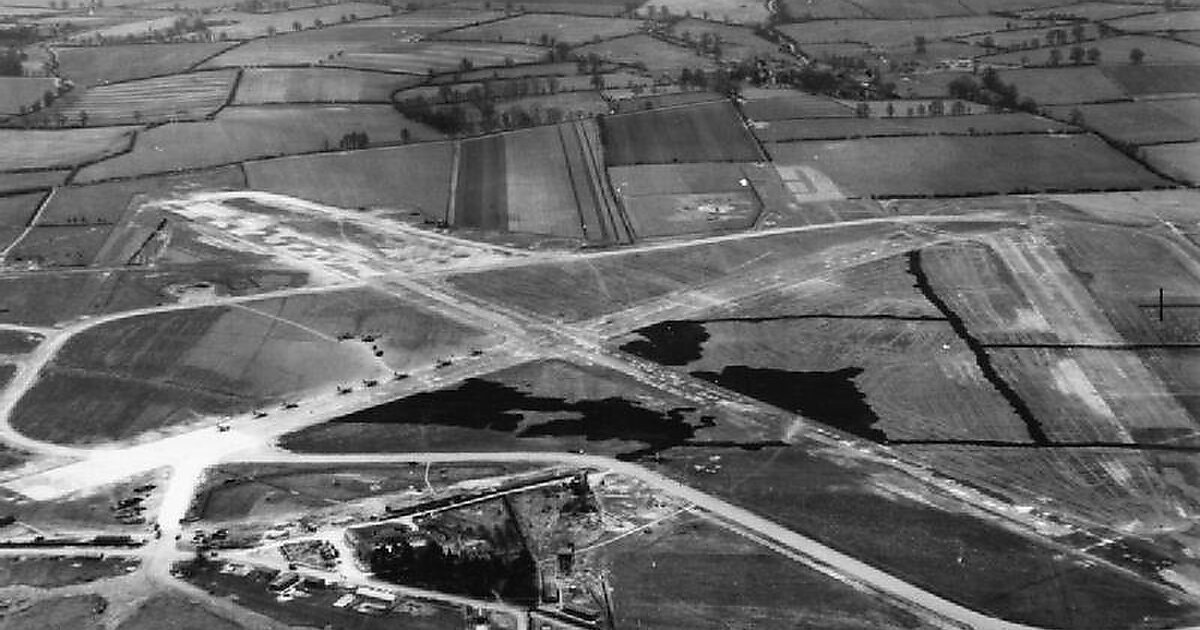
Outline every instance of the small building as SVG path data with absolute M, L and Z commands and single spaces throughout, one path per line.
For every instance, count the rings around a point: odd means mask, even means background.
M 397 600 L 397 595 L 393 592 L 387 590 L 366 586 L 360 586 L 355 592 L 356 595 L 365 599 L 372 600 L 383 603 L 390 606 L 395 604 Z
M 351 593 L 346 593 L 336 600 L 332 605 L 335 608 L 345 608 L 349 606 L 356 598 L 355 594 Z
M 291 571 L 279 573 L 268 585 L 270 590 L 278 592 L 284 591 L 300 582 L 301 578 L 299 574 Z

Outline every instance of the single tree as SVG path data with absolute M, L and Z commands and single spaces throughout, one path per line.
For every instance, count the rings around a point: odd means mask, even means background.
M 1072 62 L 1076 65 L 1080 65 L 1086 57 L 1086 50 L 1081 46 L 1073 46 L 1070 51 L 1069 55 Z
M 1049 58 L 1049 66 L 1057 66 L 1061 63 L 1062 57 L 1062 53 L 1060 49 L 1055 48 L 1050 51 Z
M 1101 51 L 1096 47 L 1090 47 L 1087 51 L 1087 58 L 1090 63 L 1094 64 L 1098 64 L 1100 60 L 1101 56 Z
M 1138 48 L 1134 48 L 1130 50 L 1129 57 L 1130 62 L 1134 65 L 1140 65 L 1143 61 L 1145 57 L 1145 53 L 1142 49 Z
M 915 50 L 916 54 L 925 54 L 926 52 L 927 41 L 925 36 L 921 35 L 914 36 L 914 42 Z

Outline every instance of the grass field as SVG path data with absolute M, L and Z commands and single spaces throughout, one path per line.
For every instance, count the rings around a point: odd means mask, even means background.
M 140 39 L 145 38 L 157 33 L 164 33 L 173 26 L 178 19 L 184 16 L 180 14 L 158 14 L 144 19 L 121 20 L 111 24 L 83 30 L 70 36 L 69 41 L 73 43 L 82 43 L 104 41 L 127 41 L 126 38 Z
M 68 557 L 32 557 L 10 556 L 0 560 L 0 585 L 5 587 L 19 585 L 43 588 L 50 588 L 92 582 L 100 579 L 125 575 L 129 569 L 138 566 L 138 561 L 119 557 L 107 558 L 91 556 Z
M 780 55 L 780 46 L 754 34 L 750 28 L 717 23 L 693 18 L 686 18 L 673 24 L 669 32 L 675 37 L 698 42 L 705 33 L 719 38 L 722 49 L 722 59 L 731 60 L 747 60 L 757 56 L 770 57 Z
M 23 228 L 29 224 L 39 205 L 46 195 L 42 193 L 30 193 L 3 197 L 0 197 L 0 229 L 13 228 Z
M 1014 533 L 988 519 L 974 517 L 952 504 L 909 497 L 906 481 L 896 480 L 897 491 L 889 490 L 887 473 L 872 477 L 873 468 L 842 467 L 794 447 L 756 452 L 735 450 L 676 449 L 663 458 L 671 475 L 820 540 L 862 560 L 962 604 L 1008 620 L 1040 626 L 1084 630 L 1125 628 L 1152 619 L 1162 625 L 1187 625 L 1196 613 L 1193 606 L 1172 602 L 1165 594 L 1128 575 L 1096 566 L 1035 539 Z M 713 453 L 721 456 L 721 470 L 715 474 L 693 473 L 692 465 L 703 465 Z
M 24 606 L 11 607 L 0 614 L 0 625 L 9 628 L 42 628 L 68 630 L 101 630 L 104 626 L 102 616 L 96 611 L 107 607 L 107 600 L 97 595 L 64 595 L 37 600 Z
M 607 163 L 614 166 L 634 164 L 728 161 L 733 162 L 759 161 L 761 157 L 758 147 L 746 129 L 733 105 L 726 101 L 691 106 L 604 117 L 601 124 Z
M 1071 127 L 1064 123 L 1023 113 L 1013 114 L 983 114 L 960 116 L 875 118 L 871 119 L 837 118 L 777 121 L 756 126 L 753 133 L 764 142 L 775 142 L 805 140 L 843 139 L 870 137 L 924 135 L 975 135 L 1061 133 L 1071 131 Z
M 1200 30 L 1200 11 L 1193 10 L 1191 11 L 1177 11 L 1157 12 L 1111 20 L 1108 24 L 1123 31 L 1132 32 L 1150 32 L 1191 31 Z
M 365 345 L 340 343 L 250 308 L 220 307 L 136 317 L 104 324 L 71 339 L 17 406 L 13 418 L 14 426 L 28 435 L 63 443 L 94 443 L 122 439 L 192 421 L 209 414 L 245 412 L 284 398 L 333 387 L 335 383 L 378 375 L 382 370 Z
M 1125 93 L 1121 86 L 1111 80 L 1098 68 L 1094 66 L 1072 67 L 1000 71 L 1000 77 L 1004 82 L 1014 84 L 1021 95 L 1031 97 L 1040 105 L 1101 102 L 1125 99 Z
M 21 331 L 7 330 L 0 330 L 0 355 L 19 355 L 26 354 L 33 351 L 45 338 L 40 334 Z
M 0 172 L 0 194 L 8 194 L 20 191 L 39 190 L 45 190 L 63 184 L 70 172 L 69 170 L 40 170 L 38 171 L 14 172 Z
M 783 4 L 790 15 L 797 19 L 802 20 L 848 18 L 861 18 L 868 17 L 863 9 L 849 0 L 783 0 Z
M 469 27 L 439 34 L 438 39 L 455 40 L 509 42 L 529 44 L 540 44 L 544 35 L 554 41 L 577 45 L 600 39 L 606 39 L 630 34 L 639 30 L 642 22 L 630 19 L 593 17 L 574 15 L 540 14 L 527 14 L 482 25 Z
M 931 42 L 941 39 L 971 34 L 1002 30 L 1015 20 L 992 16 L 973 16 L 935 19 L 890 20 L 867 19 L 822 20 L 781 25 L 780 30 L 803 46 L 807 43 L 848 42 L 861 42 L 892 51 L 912 51 L 915 36 L 924 36 Z
M 1148 65 L 1167 64 L 1191 64 L 1200 63 L 1200 47 L 1157 37 L 1137 35 L 1130 35 L 1102 39 L 1087 43 L 1089 48 L 1094 47 L 1101 52 L 1100 62 L 1110 64 L 1128 64 L 1130 59 L 1130 51 L 1136 48 L 1145 52 L 1143 63 Z M 1044 47 L 1036 50 L 1011 52 L 981 57 L 982 62 L 1002 64 L 1045 65 L 1049 63 L 1051 49 L 1060 51 L 1063 65 L 1069 64 L 1070 45 L 1063 47 Z
M 757 170 L 754 164 L 722 163 L 697 163 L 699 164 L 643 165 L 609 168 L 609 176 L 629 215 L 635 233 L 642 237 L 666 236 L 690 233 L 701 233 L 746 228 L 753 225 L 762 206 L 750 182 L 753 171 Z
M 605 90 L 606 97 L 610 99 L 610 106 L 614 112 L 619 114 L 643 112 L 648 110 L 727 100 L 726 96 L 714 92 L 704 91 L 684 90 L 676 86 L 655 86 L 639 95 L 634 95 L 631 90 Z
M 248 162 L 245 167 L 250 188 L 300 197 L 321 203 L 346 208 L 399 208 L 419 211 L 427 220 L 436 221 L 445 219 L 448 202 L 453 153 L 453 143 L 423 143 L 418 145 L 285 158 Z
M 31 264 L 41 267 L 83 267 L 95 263 L 99 254 L 109 240 L 113 230 L 112 226 L 94 226 L 90 227 L 36 227 L 30 230 L 9 252 L 5 260 L 10 263 Z
M 1104 74 L 1130 94 L 1136 96 L 1151 94 L 1197 93 L 1200 89 L 1200 65 L 1156 65 L 1152 66 L 1110 65 L 1103 68 Z
M 460 144 L 459 175 L 454 204 L 452 224 L 486 230 L 504 230 L 508 227 L 506 181 L 506 161 L 505 140 L 503 135 L 494 135 L 464 141 Z
M 1013 136 L 967 137 L 932 136 L 907 138 L 883 138 L 833 142 L 773 143 L 766 148 L 778 164 L 803 165 L 819 169 L 844 190 L 857 195 L 899 196 L 954 195 L 1032 191 L 1108 190 L 1162 186 L 1164 181 L 1106 145 L 1096 137 L 1087 135 L 1051 136 Z M 908 164 L 906 169 L 895 169 L 896 164 Z
M 830 98 L 798 92 L 784 92 L 777 96 L 769 96 L 764 93 L 765 98 L 749 100 L 742 105 L 742 109 L 748 118 L 758 121 L 769 121 L 800 118 L 854 117 L 855 113 L 853 109 Z
M 346 103 L 351 102 L 390 103 L 391 92 L 415 84 L 420 79 L 374 72 L 327 68 L 277 69 L 247 69 L 242 76 L 234 101 L 238 105 L 253 105 L 287 103 Z
M 53 115 L 65 116 L 70 123 L 81 122 L 85 116 L 88 125 L 104 125 L 198 119 L 210 115 L 225 104 L 234 85 L 236 73 L 229 71 L 218 71 L 175 75 L 93 87 L 72 94 L 57 101 L 49 111 Z
M 245 630 L 243 625 L 227 619 L 205 608 L 193 599 L 170 593 L 162 593 L 153 596 L 142 604 L 132 615 L 123 621 L 115 630 L 162 630 L 164 620 L 169 620 L 170 628 L 203 628 L 207 630 Z
M 583 46 L 575 49 L 576 54 L 583 56 L 594 53 L 604 60 L 623 64 L 642 64 L 649 72 L 676 77 L 683 68 L 698 69 L 709 71 L 715 69 L 715 63 L 709 58 L 700 56 L 690 49 L 664 42 L 648 35 L 639 33 L 625 37 Z
M 390 9 L 385 6 L 360 2 L 348 2 L 325 6 L 319 6 L 272 13 L 251 13 L 227 12 L 222 14 L 222 19 L 235 22 L 231 24 L 217 26 L 211 29 L 215 36 L 220 39 L 243 40 L 296 30 L 295 24 L 299 24 L 302 29 L 315 28 L 362 19 L 389 15 Z
M 1119 17 L 1141 13 L 1154 12 L 1159 8 L 1152 5 L 1132 3 L 1115 3 L 1092 1 L 1086 1 L 1057 7 L 1057 2 L 1049 8 L 1027 10 L 1021 13 L 1025 18 L 1034 19 L 1051 14 L 1065 14 L 1091 21 L 1107 20 Z
M 140 133 L 133 152 L 95 164 L 80 171 L 77 179 L 81 184 L 111 178 L 207 167 L 256 159 L 337 148 L 343 135 L 353 132 L 367 133 L 370 142 L 399 142 L 403 129 L 408 129 L 413 140 L 434 140 L 443 137 L 439 133 L 419 123 L 407 120 L 388 105 L 345 105 L 341 106 L 277 106 L 229 108 L 213 121 L 168 124 Z
M 666 520 L 640 536 L 628 536 L 589 553 L 580 554 L 581 562 L 595 561 L 608 568 L 618 627 L 718 629 L 728 627 L 752 627 L 766 630 L 851 627 L 863 630 L 878 630 L 923 627 L 916 617 L 866 593 L 786 558 L 705 520 L 687 516 Z
M 0 129 L 0 170 L 35 169 L 46 169 L 76 165 L 119 152 L 128 146 L 131 134 L 129 129 L 109 128 L 102 129 L 26 130 Z
M 52 78 L 12 77 L 0 77 L 0 115 L 20 114 L 33 104 L 41 102 L 45 93 L 54 91 L 58 81 Z
M 417 394 L 354 413 L 282 437 L 281 446 L 299 452 L 361 452 L 473 450 L 493 452 L 511 450 L 556 451 L 584 448 L 589 452 L 631 457 L 640 456 L 691 440 L 757 441 L 773 430 L 724 423 L 727 413 L 715 408 L 698 409 L 679 398 L 602 367 L 577 364 L 559 360 L 540 360 L 512 367 L 442 389 Z
M 84 87 L 178 73 L 188 70 L 205 59 L 231 46 L 226 43 L 175 43 L 171 44 L 144 44 L 95 47 L 64 47 L 55 49 L 61 75 L 72 80 L 78 87 Z
M 729 23 L 751 25 L 766 23 L 771 16 L 765 5 L 751 0 L 656 0 L 637 9 L 636 13 L 640 16 L 646 16 L 650 8 L 654 7 L 661 11 L 667 10 L 674 15 L 692 15 Z
M 1096 105 L 1062 106 L 1049 109 L 1049 114 L 1061 120 L 1068 120 L 1077 110 L 1081 115 L 1084 126 L 1112 139 L 1135 144 L 1154 144 L 1168 142 L 1200 141 L 1200 99 L 1188 99 L 1185 103 L 1179 104 L 1172 101 L 1164 101 L 1165 107 L 1154 101 L 1127 102 Z
M 1147 161 L 1153 166 L 1168 175 L 1200 186 L 1200 143 L 1184 143 L 1153 146 L 1144 148 Z

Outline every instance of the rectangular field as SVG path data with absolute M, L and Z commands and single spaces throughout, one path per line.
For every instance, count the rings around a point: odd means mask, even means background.
M 399 76 L 386 73 L 329 68 L 291 68 L 255 69 L 251 68 L 244 71 L 234 99 L 235 105 L 251 105 L 293 103 L 389 103 L 392 92 L 415 84 L 420 81 L 415 77 Z
M 405 146 L 247 162 L 245 166 L 249 188 L 289 195 L 343 208 L 396 208 L 419 211 L 428 221 L 444 221 L 448 202 L 453 146 L 449 141 Z
M 63 47 L 55 49 L 61 75 L 72 80 L 79 88 L 172 74 L 189 71 L 193 66 L 229 47 L 232 43 L 209 43 L 191 43 L 112 45 L 101 47 Z
M 1130 52 L 1134 49 L 1141 49 L 1144 53 L 1143 64 L 1150 65 L 1193 64 L 1200 63 L 1200 47 L 1168 39 L 1139 35 L 1128 35 L 1101 39 L 1088 42 L 1087 47 L 1097 49 L 1101 52 L 1100 63 L 1125 64 L 1130 62 Z M 982 57 L 981 61 L 986 63 L 1044 65 L 1050 64 L 1050 50 L 1058 50 L 1063 66 L 1069 63 L 1070 46 L 1051 47 L 1044 47 L 1036 50 L 1012 52 Z
M 1077 112 L 1082 115 L 1082 125 L 1109 138 L 1133 144 L 1153 144 L 1169 142 L 1183 142 L 1200 140 L 1200 110 L 1187 112 L 1187 106 L 1163 107 L 1154 101 L 1143 101 L 1093 105 L 1063 106 L 1049 108 L 1049 114 L 1061 120 L 1068 120 Z M 1171 108 L 1186 115 L 1178 116 L 1172 113 Z M 1200 100 L 1190 99 L 1194 108 Z
M 222 14 L 223 19 L 235 23 L 217 26 L 211 29 L 216 37 L 223 40 L 245 40 L 272 34 L 350 22 L 366 18 L 378 17 L 390 14 L 390 8 L 381 5 L 358 2 L 349 2 L 332 5 L 298 9 L 274 13 L 251 13 L 227 12 Z
M 561 135 L 569 125 L 557 125 L 516 132 L 504 135 L 507 199 L 507 231 L 583 238 L 580 206 L 591 202 L 589 190 L 577 190 L 574 184 Z M 461 169 L 459 187 L 464 185 L 461 177 L 467 173 Z
M 459 146 L 458 178 L 451 221 L 453 225 L 486 230 L 505 230 L 508 225 L 508 198 L 506 186 L 506 169 L 507 154 L 504 135 L 494 135 L 462 141 Z
M 1116 64 L 1103 66 L 1104 74 L 1131 95 L 1138 96 L 1153 94 L 1193 94 L 1200 93 L 1200 65 L 1131 65 Z
M 670 33 L 675 37 L 695 42 L 706 36 L 717 38 L 721 45 L 721 58 L 727 60 L 739 61 L 762 57 L 767 58 L 780 55 L 780 45 L 759 37 L 748 27 L 736 26 L 692 18 L 686 18 L 671 25 Z
M 709 71 L 717 67 L 710 58 L 701 56 L 690 49 L 668 43 L 642 33 L 583 46 L 575 49 L 576 55 L 585 56 L 594 53 L 604 60 L 616 63 L 636 65 L 641 63 L 651 73 L 677 76 L 683 68 L 698 69 Z
M 612 166 L 635 164 L 701 162 L 754 162 L 762 159 L 758 146 L 747 130 L 733 104 L 727 101 L 605 117 L 601 121 L 607 163 Z
M 1072 131 L 1072 127 L 1064 123 L 1023 113 L 1011 114 L 984 114 L 957 116 L 875 118 L 871 119 L 837 118 L 776 121 L 757 125 L 753 131 L 762 142 L 778 142 L 806 140 L 846 139 L 872 137 L 928 135 L 973 135 L 1062 133 Z
M 868 17 L 864 10 L 849 0 L 783 0 L 780 7 L 794 19 L 804 21 L 820 19 L 855 18 L 863 18 Z
M 256 159 L 335 149 L 344 135 L 353 132 L 366 133 L 370 142 L 399 142 L 407 128 L 412 140 L 434 140 L 443 138 L 441 134 L 423 125 L 404 118 L 391 107 L 384 105 L 347 105 L 343 106 L 277 106 L 228 108 L 213 121 L 170 124 L 157 127 L 141 133 L 133 152 L 88 167 L 80 171 L 77 181 L 85 183 L 111 178 L 207 167 Z
M 7 194 L 17 192 L 36 190 L 45 190 L 62 184 L 70 173 L 70 170 L 40 170 L 38 171 L 8 172 L 0 172 L 0 194 Z
M 782 25 L 779 30 L 802 45 L 806 43 L 862 42 L 881 48 L 896 50 L 912 49 L 916 35 L 925 36 L 929 42 L 942 39 L 971 34 L 1003 30 L 1016 21 L 994 16 L 972 16 L 968 17 L 949 17 L 936 19 L 890 20 L 868 19 L 822 20 Z
M 1200 185 L 1200 142 L 1193 143 L 1167 144 L 1143 148 L 1148 163 L 1167 175 L 1195 185 Z
M 642 165 L 609 168 L 609 176 L 627 211 L 635 233 L 642 237 L 669 236 L 690 233 L 704 233 L 746 228 L 753 225 L 762 206 L 746 172 L 754 170 L 754 164 L 722 163 L 697 163 L 673 165 Z
M 1031 97 L 1040 105 L 1105 102 L 1124 99 L 1126 95 L 1122 87 L 1111 80 L 1096 66 L 1027 69 L 1000 71 L 1001 81 L 1015 85 L 1021 96 Z
M 175 75 L 93 87 L 59 100 L 50 111 L 55 115 L 61 115 L 73 123 L 86 119 L 88 125 L 105 125 L 197 119 L 210 115 L 226 103 L 238 75 L 231 71 L 216 71 Z
M 1110 190 L 1164 186 L 1166 182 L 1111 148 L 1095 136 L 1077 134 L 1065 136 L 939 136 L 865 139 L 852 141 L 776 143 L 766 148 L 778 164 L 812 166 L 827 175 L 843 190 L 856 195 L 889 196 L 928 196 L 932 195 L 1003 194 L 1021 191 L 1065 191 Z
M 749 119 L 757 121 L 769 121 L 804 118 L 820 118 L 831 117 L 838 118 L 855 117 L 855 111 L 847 105 L 826 97 L 797 92 L 784 92 L 780 95 L 750 100 L 742 104 L 742 110 Z
M 552 14 L 526 14 L 486 24 L 440 33 L 438 39 L 457 41 L 486 41 L 536 44 L 554 41 L 575 45 L 583 44 L 596 39 L 608 39 L 636 32 L 641 26 L 641 22 L 631 19 Z
M 95 160 L 122 151 L 128 146 L 132 136 L 132 130 L 117 128 L 83 129 L 74 128 L 58 130 L 30 130 L 0 129 L 0 170 L 52 169 L 72 166 Z M 48 176 L 39 180 L 50 181 Z

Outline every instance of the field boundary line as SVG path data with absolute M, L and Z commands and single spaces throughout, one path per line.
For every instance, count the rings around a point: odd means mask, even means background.
M 576 204 L 576 213 L 582 226 L 586 226 L 586 219 L 580 194 L 575 182 L 575 176 L 569 159 L 567 154 L 569 149 L 567 147 L 562 125 L 557 125 L 556 129 L 560 142 L 563 158 L 569 181 Z M 588 236 L 584 233 L 584 239 Z
M 454 141 L 453 146 L 449 179 L 449 192 L 444 220 L 447 226 L 453 226 L 456 215 L 456 202 L 461 156 L 461 141 Z

